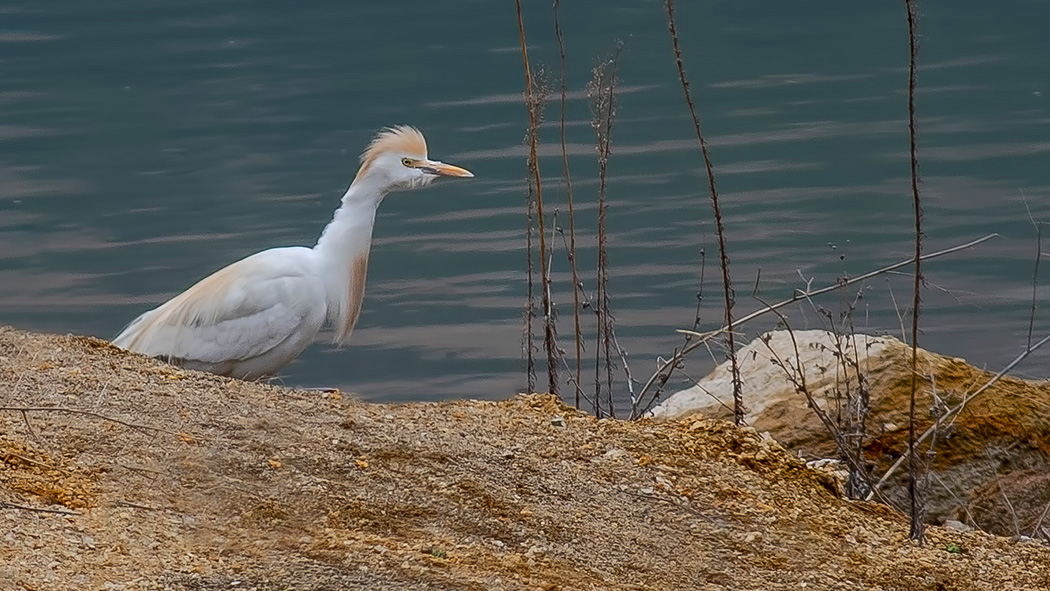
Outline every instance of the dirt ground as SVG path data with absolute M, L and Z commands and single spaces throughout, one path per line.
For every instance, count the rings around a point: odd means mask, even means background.
M 772 441 L 724 422 L 695 418 L 671 422 L 594 420 L 545 395 L 518 396 L 503 402 L 365 404 L 345 395 L 297 391 L 182 371 L 84 337 L 38 335 L 0 327 L 0 588 L 7 590 L 130 589 L 211 590 L 224 589 L 513 590 L 831 589 L 856 590 L 1050 589 L 1050 549 L 1035 542 L 933 527 L 922 547 L 908 541 L 906 519 L 881 505 L 842 500 L 832 475 L 807 468 Z

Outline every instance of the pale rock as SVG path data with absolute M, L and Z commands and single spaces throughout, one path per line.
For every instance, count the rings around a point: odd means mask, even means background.
M 799 395 L 791 378 L 800 382 L 803 375 L 807 388 L 818 402 L 825 400 L 822 392 L 848 379 L 856 384 L 856 370 L 851 366 L 854 362 L 866 373 L 870 365 L 889 363 L 883 357 L 893 339 L 860 334 L 852 335 L 838 335 L 822 330 L 780 330 L 765 333 L 739 350 L 737 356 L 741 379 L 742 395 L 748 411 L 746 420 L 750 423 L 773 404 L 796 399 Z M 660 419 L 673 419 L 697 413 L 705 414 L 734 406 L 731 364 L 727 360 L 692 387 L 675 393 L 651 411 L 649 416 Z M 839 362 L 839 354 L 847 355 L 851 363 Z

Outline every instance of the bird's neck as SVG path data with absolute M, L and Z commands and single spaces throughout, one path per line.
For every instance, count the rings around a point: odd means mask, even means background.
M 344 195 L 341 204 L 330 223 L 326 226 L 313 250 L 318 257 L 326 288 L 328 308 L 328 319 L 335 330 L 335 343 L 343 343 L 350 334 L 358 319 L 363 301 L 368 260 L 376 211 L 385 194 L 382 189 L 369 182 L 367 178 L 357 178 Z

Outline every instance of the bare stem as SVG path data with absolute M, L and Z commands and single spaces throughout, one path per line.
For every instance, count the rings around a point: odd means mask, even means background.
M 610 417 L 616 416 L 613 395 L 613 367 L 612 352 L 614 348 L 614 331 L 608 292 L 608 260 L 606 223 L 607 213 L 606 191 L 607 187 L 607 169 L 611 146 L 611 128 L 614 115 L 615 91 L 619 54 L 623 44 L 618 44 L 612 58 L 599 64 L 595 69 L 590 88 L 590 94 L 593 101 L 593 123 L 596 135 L 599 168 L 597 238 L 598 245 L 595 308 L 597 319 L 597 337 L 599 345 L 595 351 L 595 399 L 599 401 L 601 392 L 600 357 L 604 351 L 607 412 Z
M 535 197 L 538 222 L 542 291 L 542 304 L 544 312 L 544 342 L 548 368 L 548 392 L 558 395 L 557 364 L 551 305 L 547 287 L 550 281 L 549 270 L 547 266 L 547 252 L 541 180 L 537 152 L 539 120 L 533 89 L 533 80 L 530 68 L 520 0 L 515 0 L 520 44 L 522 53 L 529 121 L 529 162 L 535 188 Z
M 913 263 L 916 259 L 910 258 L 843 281 L 839 281 L 835 283 L 816 290 L 796 290 L 791 297 L 751 313 L 738 319 L 734 325 L 739 326 L 758 317 L 795 303 L 844 288 L 849 285 L 867 280 L 890 272 Z M 659 364 L 657 368 L 639 392 L 639 397 L 645 396 L 656 383 L 661 380 L 666 381 L 664 374 L 675 369 L 690 352 L 702 346 L 713 338 L 727 331 L 728 327 L 724 326 L 711 332 L 701 333 L 691 330 L 679 329 L 678 332 L 692 335 L 698 338 Z M 993 233 L 960 245 L 923 255 L 920 260 L 925 261 L 971 248 L 999 236 Z M 658 391 L 651 396 L 654 398 L 659 395 Z
M 686 333 L 681 348 L 688 347 L 694 338 L 701 323 L 701 315 L 704 298 L 703 293 L 705 279 L 706 261 L 706 248 L 701 248 L 699 252 L 700 260 L 700 268 L 697 293 L 696 294 L 696 305 L 694 317 L 690 332 Z M 643 398 L 644 391 L 639 392 L 635 397 L 635 404 L 632 410 L 631 419 L 639 418 L 649 411 L 656 402 L 671 376 L 671 370 L 662 373 L 654 374 L 659 376 L 656 382 L 656 390 L 647 402 Z M 672 357 L 679 356 L 680 349 L 676 347 L 672 353 Z M 652 384 L 647 383 L 647 388 Z
M 572 184 L 567 154 L 565 134 L 566 122 L 566 65 L 563 37 L 560 26 L 559 13 L 560 0 L 555 0 L 553 6 L 555 32 L 558 44 L 561 74 L 560 79 L 560 139 L 563 169 L 565 181 L 569 231 L 568 260 L 570 264 L 573 283 L 573 311 L 576 357 L 575 372 L 576 395 L 575 400 L 575 406 L 578 410 L 580 406 L 580 391 L 579 387 L 582 371 L 582 334 L 580 320 L 579 297 L 577 287 L 580 283 L 578 275 L 576 259 L 575 226 Z
M 142 432 L 153 431 L 174 434 L 174 432 L 159 428 L 140 424 L 132 423 L 110 417 L 96 412 L 70 408 L 66 407 L 20 407 L 2 406 L 0 411 L 10 411 L 23 413 L 36 412 L 51 412 L 77 414 L 93 417 L 125 426 Z
M 1041 232 L 1042 228 L 1042 224 L 1036 224 L 1037 236 L 1037 251 L 1035 259 L 1033 274 L 1032 301 L 1030 319 L 1028 333 L 1028 345 L 1031 345 L 1034 328 L 1038 297 L 1038 277 L 1042 248 Z
M 791 340 L 794 353 L 794 361 L 789 365 L 769 344 L 768 340 L 763 339 L 763 343 L 769 351 L 773 363 L 783 369 L 787 378 L 797 392 L 804 396 L 808 405 L 825 427 L 835 444 L 841 459 L 848 465 L 851 478 L 865 482 L 869 490 L 873 490 L 863 467 L 863 455 L 859 448 L 854 454 L 847 437 L 843 433 L 839 425 L 832 421 L 826 410 L 821 407 L 809 390 L 806 380 L 806 376 L 795 335 L 786 317 L 778 311 L 773 311 L 787 331 Z M 768 306 L 757 294 L 757 284 L 756 291 L 752 295 L 755 299 Z M 836 334 L 835 340 L 838 344 L 840 340 Z
M 916 409 L 918 342 L 922 279 L 921 266 L 922 242 L 922 210 L 918 186 L 919 182 L 918 164 L 916 148 L 915 92 L 917 76 L 917 63 L 918 41 L 915 26 L 915 0 L 904 0 L 906 8 L 909 38 L 909 65 L 908 98 L 911 185 L 913 197 L 915 231 L 914 235 L 915 253 L 911 337 L 912 349 L 909 412 L 909 473 L 910 537 L 921 542 L 924 535 L 924 526 L 921 505 L 919 501 L 918 480 L 919 465 L 915 445 L 915 431 Z
M 523 314 L 523 347 L 526 360 L 526 392 L 531 393 L 535 392 L 536 375 L 535 368 L 535 350 L 533 332 L 533 321 L 535 317 L 534 276 L 533 251 L 533 183 L 531 179 L 527 182 L 526 205 L 526 248 L 527 286 L 526 299 Z
M 1024 203 L 1030 220 L 1036 231 L 1036 249 L 1032 281 L 1032 296 L 1027 341 L 1028 346 L 1031 346 L 1033 336 L 1038 297 L 1038 278 L 1040 263 L 1042 256 L 1042 230 L 1043 222 L 1037 222 L 1032 215 L 1026 199 Z M 1022 191 L 1022 199 L 1025 199 Z
M 80 513 L 72 511 L 58 510 L 39 508 L 17 504 L 4 501 L 0 501 L 0 509 L 10 509 L 23 510 L 33 512 L 62 515 L 80 515 Z
M 732 309 L 734 304 L 734 298 L 729 266 L 729 259 L 727 254 L 724 227 L 713 170 L 706 143 L 701 131 L 700 122 L 694 107 L 684 69 L 675 21 L 673 0 L 664 0 L 668 16 L 668 28 L 671 38 L 680 80 L 706 167 L 719 247 L 720 264 L 723 277 L 725 308 L 727 353 L 731 366 L 734 402 L 734 419 L 737 426 L 743 423 L 745 412 L 741 390 L 741 379 L 735 349 Z

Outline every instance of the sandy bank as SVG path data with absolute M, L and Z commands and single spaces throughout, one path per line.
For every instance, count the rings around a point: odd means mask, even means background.
M 43 335 L 0 328 L 0 407 L 68 409 L 0 412 L 0 554 L 0 578 L 5 589 L 549 589 L 831 589 L 1050 589 L 1050 548 L 979 533 L 932 528 L 925 547 L 908 542 L 906 520 L 882 505 L 841 500 L 830 476 L 807 468 L 773 442 L 724 422 L 696 417 L 678 421 L 596 421 L 542 395 L 521 396 L 499 403 L 466 401 L 431 404 L 365 404 L 352 398 L 275 388 L 178 370 L 89 338 Z

